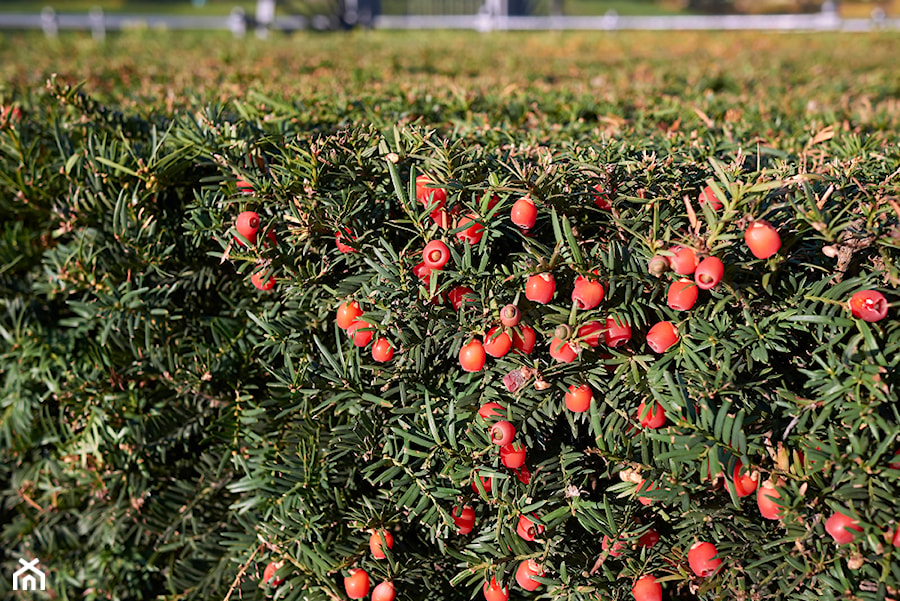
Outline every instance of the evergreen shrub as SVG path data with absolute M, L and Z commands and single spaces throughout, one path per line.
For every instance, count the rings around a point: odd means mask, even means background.
M 660 130 L 641 136 L 594 137 L 576 126 L 555 136 L 472 124 L 468 129 L 404 123 L 308 125 L 291 105 L 216 105 L 168 119 L 120 114 L 74 89 L 61 87 L 0 130 L 0 207 L 5 215 L 0 234 L 0 372 L 3 378 L 0 455 L 3 566 L 39 556 L 59 599 L 227 598 L 345 599 L 344 576 L 361 567 L 374 584 L 393 580 L 399 599 L 477 599 L 492 577 L 516 599 L 631 599 L 634 583 L 658 579 L 665 599 L 897 599 L 900 586 L 897 510 L 900 434 L 896 385 L 900 336 L 895 306 L 878 322 L 854 317 L 848 302 L 857 291 L 877 290 L 893 303 L 898 279 L 897 144 L 826 128 L 790 153 Z M 675 246 L 722 260 L 722 281 L 697 292 L 696 304 L 684 311 L 668 306 Z M 765 220 L 777 230 L 780 248 L 768 258 L 754 257 L 743 236 L 753 220 Z M 548 303 L 527 299 L 526 282 L 536 274 L 552 274 L 556 286 Z M 512 470 L 516 450 L 493 443 L 491 425 L 509 421 L 525 465 Z M 429 242 L 443 241 L 450 256 L 440 270 L 417 267 Z M 536 224 L 526 231 L 511 222 L 512 206 L 526 196 L 535 204 Z M 460 363 L 460 350 L 474 339 L 500 356 Z M 521 324 L 489 338 L 510 303 L 521 313 Z M 255 240 L 234 228 L 244 210 L 259 218 Z M 515 578 L 518 570 L 539 571 L 537 591 L 527 593 Z M 341 327 L 335 322 L 339 305 L 356 301 L 361 311 Z M 757 490 L 777 491 L 777 504 L 760 514 Z M 844 513 L 858 530 L 833 528 L 835 513 Z M 535 330 L 534 350 L 526 355 L 523 323 Z M 277 587 L 261 582 L 270 561 L 276 570 Z M 377 560 L 369 547 L 373 531 L 384 552 Z

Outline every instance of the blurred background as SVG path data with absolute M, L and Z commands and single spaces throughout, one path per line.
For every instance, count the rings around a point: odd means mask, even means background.
M 508 0 L 510 14 L 525 14 L 603 15 L 613 11 L 621 16 L 697 14 L 761 14 L 812 13 L 821 11 L 826 2 L 822 0 Z M 0 12 L 39 12 L 48 5 L 58 12 L 85 12 L 96 6 L 110 13 L 158 13 L 188 15 L 226 15 L 236 7 L 241 7 L 250 15 L 258 10 L 257 0 L 0 0 Z M 484 0 L 380 0 L 382 14 L 421 14 L 477 12 Z M 843 18 L 870 18 L 874 14 L 892 16 L 900 14 L 900 0 L 832 0 L 832 4 Z M 279 0 L 276 4 L 276 13 L 287 15 L 319 12 L 321 6 L 338 0 Z

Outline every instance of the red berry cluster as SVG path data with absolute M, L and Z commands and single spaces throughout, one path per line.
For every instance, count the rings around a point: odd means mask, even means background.
M 599 318 L 590 313 L 602 306 L 608 292 L 598 268 L 575 273 L 570 282 L 561 280 L 561 286 L 571 286 L 571 325 L 559 325 L 549 337 L 549 354 L 558 364 L 575 362 L 583 350 L 604 344 L 612 350 L 628 344 L 634 336 L 630 325 L 620 316 L 607 314 Z M 659 251 L 649 262 L 648 273 L 660 278 L 671 271 L 675 276 L 666 287 L 666 305 L 676 312 L 692 311 L 702 292 L 713 290 L 725 280 L 726 266 L 722 259 L 709 253 L 704 244 L 693 239 Z M 494 313 L 494 319 L 459 348 L 458 359 L 461 370 L 472 373 L 483 371 L 489 356 L 500 360 L 512 351 L 530 356 L 539 338 L 534 328 L 523 322 L 520 307 L 511 303 Z M 453 228 L 460 243 L 479 244 L 485 231 L 484 218 L 471 212 L 462 216 L 458 206 L 447 209 L 447 190 L 437 186 L 429 175 L 416 178 L 416 199 L 427 208 L 431 220 L 441 229 Z M 515 442 L 517 428 L 504 419 L 505 408 L 495 401 L 483 404 L 477 414 L 489 424 L 489 439 L 497 448 L 501 463 L 527 485 L 531 475 L 525 463 L 527 452 L 524 444 Z M 782 520 L 789 505 L 782 496 L 781 482 L 774 478 L 761 482 L 759 470 L 737 462 L 729 476 L 737 498 L 756 494 L 757 507 L 764 519 Z M 531 303 L 530 318 L 557 297 L 559 271 L 545 261 L 527 277 L 521 294 Z M 452 264 L 455 255 L 445 238 L 429 240 L 421 249 L 421 260 L 411 271 L 428 288 L 434 276 Z M 743 238 L 751 254 L 758 259 L 770 259 L 781 250 L 781 236 L 767 221 L 754 220 L 746 227 Z M 337 325 L 348 332 L 355 346 L 364 347 L 372 342 L 376 328 L 363 320 L 364 312 L 359 302 L 351 299 L 338 306 Z M 687 552 L 687 565 L 699 579 L 717 574 L 725 561 L 713 543 L 699 540 Z M 889 304 L 882 294 L 871 289 L 854 293 L 848 304 L 853 316 L 866 321 L 876 322 L 887 315 Z M 645 337 L 649 350 L 661 355 L 678 346 L 683 325 L 662 319 L 648 328 Z M 538 224 L 539 206 L 530 195 L 515 200 L 510 212 L 510 220 L 525 237 L 531 234 Z M 577 414 L 590 411 L 596 394 L 587 381 L 570 382 L 563 398 L 566 409 Z M 664 406 L 649 397 L 631 414 L 637 425 L 650 430 L 664 427 L 668 420 Z M 851 542 L 862 529 L 851 516 L 836 511 L 825 523 L 826 531 L 840 544 Z M 545 568 L 529 558 L 519 564 L 514 580 L 526 591 L 539 589 Z M 637 601 L 661 600 L 662 589 L 654 574 L 646 574 L 636 580 L 632 591 Z M 443 296 L 439 292 L 429 301 L 438 305 L 446 299 L 457 312 L 476 297 L 469 286 L 456 285 Z M 475 526 L 475 510 L 471 504 L 458 503 L 450 513 L 460 535 L 470 534 Z M 519 515 L 516 531 L 523 540 L 534 541 L 545 529 L 537 515 Z M 345 583 L 350 598 L 362 598 L 369 590 L 368 574 L 355 568 Z M 482 586 L 486 601 L 507 601 L 510 588 L 499 584 L 496 573 Z M 624 533 L 615 542 L 604 535 L 602 546 L 612 558 L 625 553 L 628 541 L 637 536 Z M 374 361 L 391 361 L 395 349 L 387 339 L 380 336 L 371 349 Z M 385 530 L 369 539 L 373 557 L 384 558 L 383 546 L 391 549 L 393 540 Z M 657 489 L 658 484 L 636 475 L 638 501 L 646 506 L 653 501 L 644 494 Z M 709 185 L 700 194 L 699 203 L 717 212 L 725 206 Z M 343 241 L 356 242 L 350 227 L 345 227 L 334 235 L 340 252 L 357 252 L 359 247 L 346 245 Z M 483 495 L 492 492 L 492 478 L 473 471 L 472 492 Z M 599 186 L 593 199 L 599 208 L 613 211 L 610 196 Z M 660 538 L 652 527 L 636 539 L 639 546 L 652 547 Z M 246 242 L 255 243 L 256 229 L 237 227 Z M 900 528 L 889 539 L 900 542 Z

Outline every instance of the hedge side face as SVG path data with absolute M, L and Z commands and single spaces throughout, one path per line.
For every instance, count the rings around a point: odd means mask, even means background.
M 401 599 L 471 599 L 493 578 L 520 598 L 629 599 L 642 576 L 656 577 L 666 599 L 897 599 L 900 580 L 896 541 L 900 435 L 896 387 L 900 330 L 893 305 L 882 320 L 866 321 L 851 313 L 850 297 L 868 289 L 896 302 L 900 207 L 896 198 L 900 148 L 892 135 L 862 137 L 833 128 L 818 128 L 801 145 L 779 150 L 651 127 L 612 137 L 571 121 L 566 131 L 500 129 L 481 124 L 398 124 L 395 112 L 373 123 L 308 127 L 296 121 L 295 107 L 208 106 L 170 121 L 119 114 L 61 85 L 19 121 L 0 128 L 0 188 L 16 221 L 4 222 L 0 251 L 3 476 L 4 566 L 23 556 L 40 557 L 60 598 L 229 598 L 343 599 L 349 569 L 364 568 L 374 584 L 391 579 Z M 779 248 L 758 259 L 744 232 L 763 219 L 777 232 Z M 682 265 L 675 249 L 689 249 L 717 282 L 708 288 Z M 526 231 L 511 220 L 512 207 L 525 196 L 534 203 L 536 222 Z M 526 560 L 537 562 L 537 592 L 526 592 L 517 574 Z M 236 230 L 234 221 L 247 210 L 260 218 L 254 241 Z M 369 537 L 375 529 L 392 534 L 384 559 L 373 558 Z M 528 280 L 543 273 L 554 278 L 550 299 L 538 299 Z M 515 449 L 495 445 L 493 425 L 511 423 Z M 281 562 L 278 588 L 261 583 L 268 562 Z M 335 323 L 340 305 L 359 304 L 348 329 Z M 521 323 L 503 330 L 501 309 L 516 305 Z M 473 339 L 500 356 L 470 357 Z M 523 468 L 506 467 L 520 446 L 527 451 Z M 521 352 L 526 325 L 535 332 L 534 349 Z M 722 563 L 697 555 L 710 542 Z M 433 257 L 422 249 L 438 240 L 447 247 Z M 855 529 L 834 527 L 837 512 Z M 722 261 L 721 277 L 704 258 Z

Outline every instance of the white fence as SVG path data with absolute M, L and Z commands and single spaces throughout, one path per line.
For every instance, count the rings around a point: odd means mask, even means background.
M 900 19 L 876 15 L 869 19 L 842 19 L 835 10 L 828 10 L 814 14 L 675 16 L 622 16 L 612 13 L 597 17 L 577 16 L 513 16 L 493 14 L 487 11 L 466 15 L 375 15 L 371 24 L 378 29 L 466 29 L 482 31 L 504 30 L 732 30 L 783 31 L 866 31 L 883 29 L 900 30 Z M 102 39 L 107 32 L 143 28 L 177 30 L 229 30 L 236 36 L 244 36 L 249 29 L 254 29 L 263 37 L 269 30 L 290 31 L 305 29 L 330 29 L 339 26 L 337 15 L 278 17 L 268 24 L 261 25 L 237 7 L 228 16 L 214 17 L 108 14 L 96 9 L 86 14 L 58 13 L 48 8 L 40 14 L 20 14 L 0 13 L 0 29 L 41 29 L 49 36 L 56 36 L 60 30 L 91 30 L 95 38 Z
M 613 13 L 598 17 L 576 16 L 508 16 L 487 14 L 431 16 L 419 15 L 380 15 L 375 18 L 374 27 L 381 29 L 474 29 L 482 31 L 501 30 L 655 30 L 666 31 L 689 30 L 745 30 L 768 31 L 866 31 L 886 29 L 900 30 L 900 19 L 877 18 L 869 19 L 842 19 L 835 13 L 822 13 L 812 14 L 678 16 L 620 16 Z

